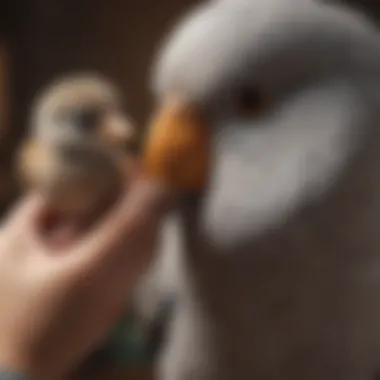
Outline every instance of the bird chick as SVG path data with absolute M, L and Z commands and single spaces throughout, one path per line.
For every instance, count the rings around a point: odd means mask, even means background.
M 86 225 L 108 209 L 117 197 L 123 184 L 123 176 L 130 162 L 126 153 L 134 137 L 134 127 L 123 112 L 121 102 L 121 96 L 116 88 L 105 79 L 93 74 L 82 74 L 62 78 L 53 82 L 38 97 L 32 110 L 29 137 L 20 152 L 18 163 L 20 178 L 24 188 L 39 189 L 48 200 L 54 212 L 65 220 L 75 221 L 79 225 Z

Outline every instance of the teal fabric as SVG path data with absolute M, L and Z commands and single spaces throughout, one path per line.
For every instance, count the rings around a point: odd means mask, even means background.
M 17 373 L 7 370 L 3 369 L 2 371 L 0 368 L 0 380 L 29 380 L 29 378 L 27 376 Z
M 131 367 L 137 367 L 149 365 L 149 362 L 146 347 L 146 340 L 137 319 L 133 315 L 132 313 L 126 313 L 126 314 L 112 333 L 110 337 L 107 349 L 112 359 L 116 364 Z
M 106 349 L 107 355 L 115 365 L 131 368 L 130 367 L 140 368 L 151 364 L 148 358 L 146 346 L 146 339 L 136 317 L 134 318 L 133 314 L 127 312 L 114 330 L 109 339 Z M 0 368 L 0 380 L 31 380 L 26 376 L 3 369 L 2 371 Z

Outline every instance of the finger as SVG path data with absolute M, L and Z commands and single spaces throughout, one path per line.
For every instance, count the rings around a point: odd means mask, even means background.
M 135 180 L 137 181 L 130 185 L 129 192 L 121 200 L 106 218 L 85 237 L 79 247 L 79 255 L 91 261 L 104 260 L 112 260 L 112 255 L 120 255 L 121 251 L 120 248 L 128 247 L 123 250 L 133 253 L 134 248 L 145 241 L 159 225 L 162 218 L 167 208 L 171 195 L 168 191 L 160 185 L 142 180 Z

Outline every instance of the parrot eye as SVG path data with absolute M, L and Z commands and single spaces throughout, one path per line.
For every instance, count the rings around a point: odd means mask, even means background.
M 97 107 L 86 107 L 70 111 L 68 118 L 69 123 L 75 128 L 83 132 L 90 132 L 94 130 L 98 127 L 101 122 L 102 117 L 104 116 L 104 109 Z
M 258 116 L 265 111 L 268 105 L 265 97 L 263 93 L 262 94 L 258 88 L 244 88 L 240 90 L 235 98 L 235 105 L 236 109 L 241 116 L 246 117 L 251 117 Z

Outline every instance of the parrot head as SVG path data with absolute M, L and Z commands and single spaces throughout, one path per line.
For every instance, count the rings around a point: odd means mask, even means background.
M 243 233 L 252 236 L 285 221 L 306 204 L 320 200 L 341 178 L 349 166 L 348 162 L 363 150 L 369 137 L 378 130 L 370 127 L 379 115 L 380 67 L 380 51 L 376 29 L 362 16 L 343 7 L 314 1 L 284 0 L 257 1 L 241 0 L 219 0 L 202 4 L 184 17 L 172 31 L 161 49 L 153 70 L 153 89 L 157 104 L 146 146 L 145 165 L 150 176 L 160 179 L 183 193 L 193 190 L 207 194 L 204 222 L 212 236 L 215 231 L 225 239 Z

